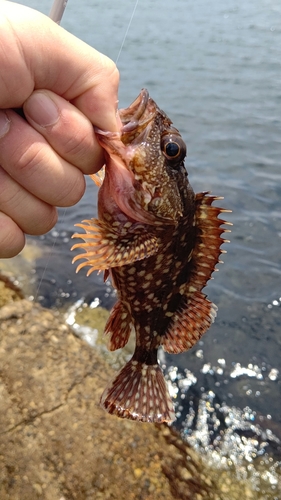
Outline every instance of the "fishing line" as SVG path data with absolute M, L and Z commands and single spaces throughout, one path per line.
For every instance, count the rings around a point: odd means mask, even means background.
M 140 0 L 136 0 L 134 8 L 129 22 L 120 48 L 116 61 L 115 60 L 116 64 L 117 64 L 125 42 L 130 28 L 131 24 L 137 8 L 139 1 Z

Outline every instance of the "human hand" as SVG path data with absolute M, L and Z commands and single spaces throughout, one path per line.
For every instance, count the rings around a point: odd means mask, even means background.
M 42 14 L 26 7 L 6 1 L 1 3 L 0 22 L 0 258 L 12 257 L 21 251 L 25 243 L 25 234 L 39 235 L 48 231 L 55 225 L 57 218 L 56 206 L 70 206 L 78 202 L 84 192 L 85 186 L 84 175 L 98 171 L 103 163 L 103 154 L 94 134 L 93 125 L 105 130 L 116 131 L 118 127 L 116 115 L 119 76 L 116 66 L 112 61 L 70 34 Z M 26 120 L 16 112 L 14 108 L 23 108 Z

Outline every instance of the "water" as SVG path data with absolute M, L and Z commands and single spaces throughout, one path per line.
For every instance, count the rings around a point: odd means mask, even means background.
M 280 365 L 281 288 L 280 283 L 281 201 L 281 122 L 280 115 L 281 93 L 281 3 L 276 0 L 215 0 L 205 1 L 175 0 L 164 6 L 162 0 L 140 0 L 118 61 L 121 76 L 120 93 L 120 107 L 127 106 L 144 86 L 173 120 L 187 142 L 189 151 L 186 165 L 194 191 L 208 190 L 225 198 L 223 206 L 234 211 L 229 218 L 234 225 L 224 264 L 208 287 L 208 295 L 219 307 L 218 319 L 198 346 L 188 353 L 163 358 L 178 407 L 179 422 L 183 424 L 183 433 L 200 449 L 219 449 L 221 454 L 227 453 L 235 441 L 243 458 L 266 453 L 279 461 L 281 452 L 281 428 L 280 405 L 281 398 Z M 102 306 L 111 307 L 115 299 L 110 288 L 96 275 L 87 280 L 83 274 L 75 275 L 69 250 L 73 224 L 96 214 L 96 189 L 90 180 L 86 194 L 78 205 L 61 214 L 56 228 L 39 241 L 49 251 L 47 268 L 40 286 L 39 298 L 44 305 L 59 306 L 69 303 L 84 295 L 89 302 L 98 296 Z M 69 1 L 62 24 L 67 29 L 113 59 L 117 58 L 134 6 L 131 1 Z M 25 3 L 46 13 L 50 11 L 50 1 L 25 1 Z M 36 261 L 36 282 L 40 280 L 46 264 L 46 256 Z M 224 452 L 217 436 L 227 436 L 227 431 L 232 430 L 230 441 L 224 440 Z

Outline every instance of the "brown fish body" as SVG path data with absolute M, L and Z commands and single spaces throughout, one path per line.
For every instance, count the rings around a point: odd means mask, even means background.
M 216 198 L 204 193 L 195 195 L 189 183 L 184 165 L 185 145 L 178 131 L 172 127 L 170 120 L 149 97 L 147 91 L 143 91 L 129 108 L 120 111 L 123 126 L 120 137 L 99 131 L 99 139 L 107 154 L 104 180 L 99 193 L 99 219 L 93 219 L 77 225 L 86 230 L 86 234 L 73 236 L 83 238 L 85 243 L 74 245 L 87 251 L 73 259 L 87 258 L 76 270 L 90 264 L 89 274 L 96 269 L 104 269 L 106 277 L 110 275 L 118 293 L 118 300 L 113 309 L 105 329 L 110 338 L 109 349 L 114 350 L 125 346 L 132 331 L 136 332 L 136 348 L 133 356 L 104 392 L 100 402 L 107 411 L 120 417 L 149 422 L 170 422 L 176 417 L 162 372 L 157 362 L 157 352 L 161 344 L 168 353 L 179 353 L 191 348 L 208 328 L 215 318 L 216 308 L 201 291 L 210 278 L 221 253 L 220 246 L 223 241 L 220 234 L 224 231 L 220 226 L 226 222 L 217 217 L 223 210 L 211 205 Z

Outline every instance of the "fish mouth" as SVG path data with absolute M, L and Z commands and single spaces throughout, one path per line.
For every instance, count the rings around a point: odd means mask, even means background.
M 154 118 L 157 112 L 157 110 L 160 111 L 156 104 L 149 96 L 147 89 L 142 89 L 137 98 L 126 108 L 121 108 L 118 112 L 121 123 L 122 124 L 118 132 L 107 131 L 94 127 L 95 132 L 99 138 L 102 146 L 109 143 L 110 140 L 121 140 L 125 145 L 138 142 L 140 142 L 135 140 L 141 135 L 143 139 L 143 134 Z
M 144 134 L 147 134 L 149 130 L 149 125 L 153 120 L 156 114 L 158 108 L 154 101 L 149 96 L 147 89 L 142 89 L 139 95 L 129 107 L 119 110 L 119 115 L 122 123 L 121 134 L 121 139 L 124 144 L 130 144 L 138 142 L 143 139 Z
M 138 125 L 146 110 L 148 104 L 149 98 L 149 94 L 147 89 L 142 89 L 139 95 L 131 105 L 126 108 L 120 109 L 119 112 L 120 118 L 122 122 L 123 126 L 122 130 L 124 133 L 129 132 L 134 129 Z
M 155 116 L 159 113 L 169 121 L 164 112 L 160 110 L 154 100 L 149 97 L 149 93 L 146 89 L 142 89 L 140 93 L 133 103 L 126 108 L 121 108 L 119 111 L 121 126 L 118 132 L 105 131 L 94 127 L 96 135 L 100 144 L 110 156 L 114 155 L 120 158 L 127 170 L 130 171 L 129 164 L 135 153 L 137 147 L 140 143 L 145 142 L 148 135 L 155 120 Z

